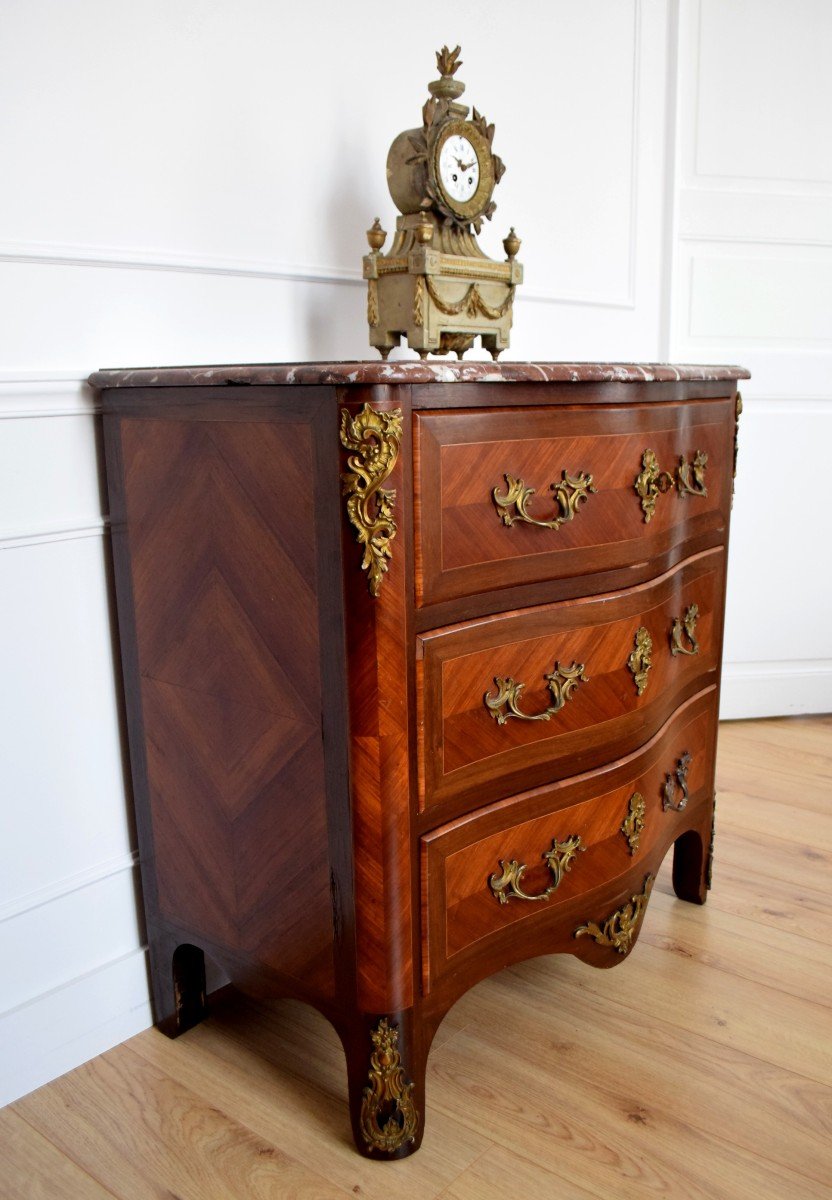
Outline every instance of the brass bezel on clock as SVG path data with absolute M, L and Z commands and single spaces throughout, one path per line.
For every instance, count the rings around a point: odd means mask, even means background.
M 487 208 L 495 187 L 496 180 L 492 152 L 488 141 L 470 121 L 462 119 L 453 119 L 442 124 L 433 144 L 430 159 L 430 176 L 433 187 L 440 193 L 443 203 L 460 219 L 468 222 L 483 214 Z M 479 181 L 476 191 L 469 201 L 460 202 L 450 197 L 443 186 L 439 166 L 439 158 L 445 142 L 452 136 L 464 136 L 472 145 L 477 155 L 479 171 Z

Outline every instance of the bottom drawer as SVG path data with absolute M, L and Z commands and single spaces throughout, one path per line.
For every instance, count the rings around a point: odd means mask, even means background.
M 702 809 L 712 798 L 716 721 L 716 688 L 708 688 L 681 707 L 652 740 L 635 753 L 595 771 L 494 804 L 436 829 L 422 839 L 423 935 L 423 985 L 426 992 L 448 976 L 464 972 L 467 984 L 516 960 L 561 949 L 580 949 L 571 939 L 579 924 L 574 902 L 585 901 L 586 919 L 594 918 L 593 898 L 643 868 L 652 871 L 679 834 L 701 823 Z M 559 937 L 568 921 L 567 940 Z

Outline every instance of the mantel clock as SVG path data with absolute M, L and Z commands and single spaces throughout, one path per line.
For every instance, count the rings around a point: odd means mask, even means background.
M 492 194 L 505 169 L 502 161 L 492 150 L 494 128 L 478 110 L 458 103 L 465 85 L 454 76 L 461 65 L 458 45 L 452 52 L 445 46 L 436 56 L 440 78 L 428 84 L 430 96 L 422 108 L 422 127 L 403 131 L 393 140 L 386 163 L 389 191 L 401 215 L 397 219 L 395 236 L 388 255 L 381 252 L 387 235 L 377 217 L 367 236 L 371 251 L 363 259 L 363 273 L 368 282 L 367 311 L 371 343 L 385 359 L 402 338 L 424 358 L 429 352 L 465 354 L 478 336 L 494 358 L 508 346 L 514 295 L 524 273 L 516 257 L 521 244 L 512 228 L 503 243 L 507 258 L 502 263 L 487 257 L 476 240 L 484 219 L 491 219 L 496 207 Z

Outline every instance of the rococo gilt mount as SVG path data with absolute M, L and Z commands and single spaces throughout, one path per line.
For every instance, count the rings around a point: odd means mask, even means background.
M 436 56 L 440 78 L 428 84 L 430 96 L 422 108 L 422 127 L 403 131 L 393 140 L 386 163 L 389 191 L 400 213 L 389 254 L 381 253 L 387 236 L 378 217 L 367 234 L 371 252 L 363 258 L 363 275 L 368 282 L 367 311 L 371 344 L 385 357 L 404 338 L 424 358 L 430 352 L 464 354 L 478 337 L 494 359 L 508 346 L 515 290 L 523 278 L 523 268 L 516 258 L 521 244 L 512 227 L 503 243 L 507 258 L 502 263 L 487 257 L 476 240 L 484 218 L 491 220 L 496 207 L 492 195 L 506 168 L 492 149 L 494 128 L 479 111 L 458 102 L 466 86 L 454 76 L 461 65 L 459 45 L 451 52 L 446 45 Z

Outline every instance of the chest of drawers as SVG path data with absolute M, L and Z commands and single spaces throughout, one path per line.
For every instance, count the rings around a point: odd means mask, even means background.
M 714 761 L 728 533 L 742 369 L 723 367 L 405 362 L 102 371 L 91 378 L 102 394 L 119 626 L 155 1015 L 159 1028 L 176 1036 L 206 1014 L 205 954 L 250 995 L 306 999 L 332 1020 L 346 1051 L 353 1132 L 359 1152 L 378 1158 L 402 1157 L 418 1147 L 425 1121 L 425 1059 L 440 1019 L 467 987 L 515 960 L 562 951 L 604 968 L 622 962 L 636 941 L 657 869 L 671 845 L 676 894 L 698 904 L 706 898 L 712 845 Z

